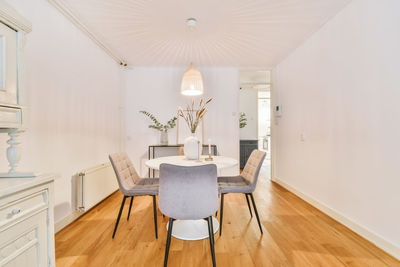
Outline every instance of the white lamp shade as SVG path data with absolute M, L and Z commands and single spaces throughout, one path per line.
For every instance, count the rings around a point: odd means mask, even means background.
M 203 88 L 203 82 L 201 72 L 194 68 L 194 67 L 192 63 L 191 63 L 189 68 L 184 74 L 182 78 L 181 87 L 181 94 L 186 95 L 194 96 L 203 94 L 204 89 Z

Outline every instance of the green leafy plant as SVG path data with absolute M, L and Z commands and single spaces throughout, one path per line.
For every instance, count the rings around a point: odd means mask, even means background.
M 199 103 L 197 110 L 195 107 L 195 102 L 193 98 L 192 102 L 190 107 L 188 104 L 185 110 L 180 107 L 179 106 L 178 112 L 178 116 L 179 116 L 183 117 L 192 133 L 195 133 L 199 123 L 203 118 L 207 111 L 206 109 L 206 105 L 213 100 L 211 98 L 204 102 L 202 98 Z
M 146 111 L 138 111 L 141 113 L 145 115 L 150 118 L 153 122 L 154 124 L 147 126 L 150 128 L 152 128 L 162 132 L 168 132 L 168 130 L 173 128 L 177 125 L 176 124 L 177 117 L 174 117 L 171 119 L 165 124 L 160 123 L 154 115 Z
M 239 126 L 240 128 L 244 128 L 247 124 L 247 121 L 246 114 L 243 112 L 240 113 L 239 122 Z

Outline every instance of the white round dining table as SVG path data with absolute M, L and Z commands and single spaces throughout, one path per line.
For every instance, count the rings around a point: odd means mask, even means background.
M 184 156 L 169 156 L 165 157 L 161 157 L 152 159 L 145 162 L 145 165 L 151 169 L 158 170 L 160 169 L 160 165 L 164 163 L 176 165 L 181 166 L 198 166 L 208 164 L 215 164 L 218 171 L 234 167 L 238 164 L 237 160 L 233 158 L 222 156 L 213 156 L 213 161 L 206 161 L 205 158 L 209 156 L 201 156 L 199 160 L 189 160 Z M 204 239 L 209 237 L 208 230 L 208 226 L 206 220 L 176 220 L 173 225 L 172 236 L 179 239 L 186 240 L 199 240 Z M 217 219 L 212 215 L 214 234 L 218 231 L 219 227 L 219 223 Z M 167 229 L 168 229 L 168 224 L 166 225 Z

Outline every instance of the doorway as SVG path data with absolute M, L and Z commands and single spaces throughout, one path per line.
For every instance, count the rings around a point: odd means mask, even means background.
M 241 70 L 239 73 L 239 126 L 240 148 L 240 168 L 243 169 L 251 153 L 255 148 L 266 152 L 267 154 L 263 166 L 268 168 L 269 179 L 270 177 L 271 151 L 271 70 Z

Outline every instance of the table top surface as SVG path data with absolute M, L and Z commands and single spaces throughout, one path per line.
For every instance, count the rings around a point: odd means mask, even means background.
M 220 170 L 235 167 L 238 163 L 237 159 L 232 158 L 223 156 L 213 156 L 213 161 L 206 161 L 205 158 L 209 156 L 201 156 L 199 160 L 189 160 L 184 156 L 170 156 L 166 157 L 161 157 L 153 159 L 146 161 L 145 165 L 150 168 L 155 170 L 159 170 L 161 164 L 166 163 L 181 166 L 199 166 L 209 164 L 216 164 L 218 170 Z

